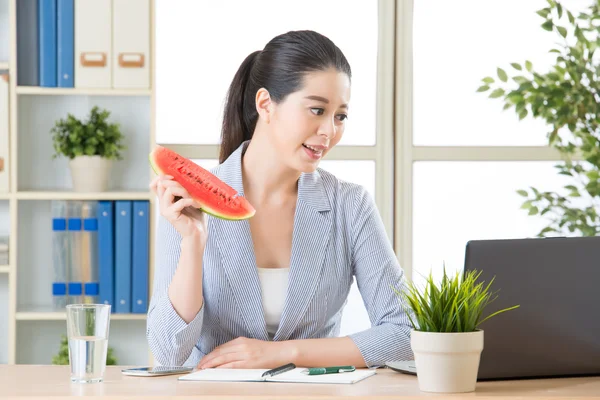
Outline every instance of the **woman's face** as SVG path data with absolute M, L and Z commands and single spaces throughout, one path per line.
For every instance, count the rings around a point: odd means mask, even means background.
M 303 87 L 298 91 L 290 94 L 280 104 L 274 104 L 269 125 L 275 147 L 283 162 L 291 168 L 301 172 L 311 173 L 317 168 L 320 161 L 340 140 L 344 132 L 350 98 L 350 81 L 347 75 L 332 68 L 326 71 L 312 72 L 305 75 Z

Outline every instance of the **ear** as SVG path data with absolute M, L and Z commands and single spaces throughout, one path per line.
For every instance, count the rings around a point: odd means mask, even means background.
M 270 121 L 272 113 L 272 106 L 273 104 L 271 100 L 269 92 L 265 88 L 261 88 L 257 91 L 255 100 L 256 106 L 257 111 L 259 115 L 259 118 L 261 118 L 268 124 Z

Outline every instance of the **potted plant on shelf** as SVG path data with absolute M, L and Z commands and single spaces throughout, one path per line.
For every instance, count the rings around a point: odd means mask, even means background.
M 122 142 L 124 137 L 118 123 L 108 123 L 110 112 L 94 106 L 91 110 L 88 120 L 83 122 L 69 113 L 66 119 L 61 119 L 57 121 L 51 131 L 55 153 L 52 158 L 63 156 L 68 158 L 73 185 L 73 190 L 77 192 L 101 192 L 107 190 L 110 171 L 112 161 L 122 159 L 121 150 L 126 149 Z
M 472 392 L 476 386 L 480 357 L 484 343 L 484 332 L 477 327 L 486 320 L 503 312 L 517 308 L 518 305 L 497 311 L 482 319 L 483 310 L 498 297 L 489 290 L 494 279 L 486 285 L 477 281 L 482 271 L 469 270 L 463 275 L 458 273 L 453 277 L 448 276 L 444 267 L 443 275 L 440 283 L 436 284 L 431 273 L 426 279 L 423 291 L 419 290 L 413 281 L 408 282 L 406 291 L 400 292 L 394 288 L 407 312 L 412 327 L 411 336 L 411 346 L 415 359 L 419 387 L 421 391 L 447 393 Z

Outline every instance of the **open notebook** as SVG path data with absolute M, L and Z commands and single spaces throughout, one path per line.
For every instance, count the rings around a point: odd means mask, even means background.
M 298 368 L 273 376 L 262 377 L 261 375 L 269 369 L 224 369 L 209 368 L 209 369 L 200 370 L 177 378 L 183 381 L 222 381 L 245 382 L 279 382 L 302 383 L 327 383 L 350 384 L 354 383 L 373 375 L 377 372 L 373 369 L 358 369 L 352 372 L 348 372 L 319 375 L 306 375 L 301 372 L 306 368 Z

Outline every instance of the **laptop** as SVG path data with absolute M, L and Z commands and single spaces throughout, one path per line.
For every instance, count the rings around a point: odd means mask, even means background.
M 478 380 L 590 376 L 600 375 L 600 237 L 561 237 L 557 238 L 541 238 L 478 240 L 469 241 L 466 246 L 465 261 L 465 272 L 474 269 L 482 271 L 480 279 L 487 283 L 495 276 L 491 291 L 497 291 L 498 298 L 484 310 L 484 317 L 497 310 L 519 304 L 519 308 L 494 316 L 479 326 L 484 332 L 484 346 L 479 367 Z M 388 367 L 404 372 L 415 373 L 414 362 L 389 363 Z

